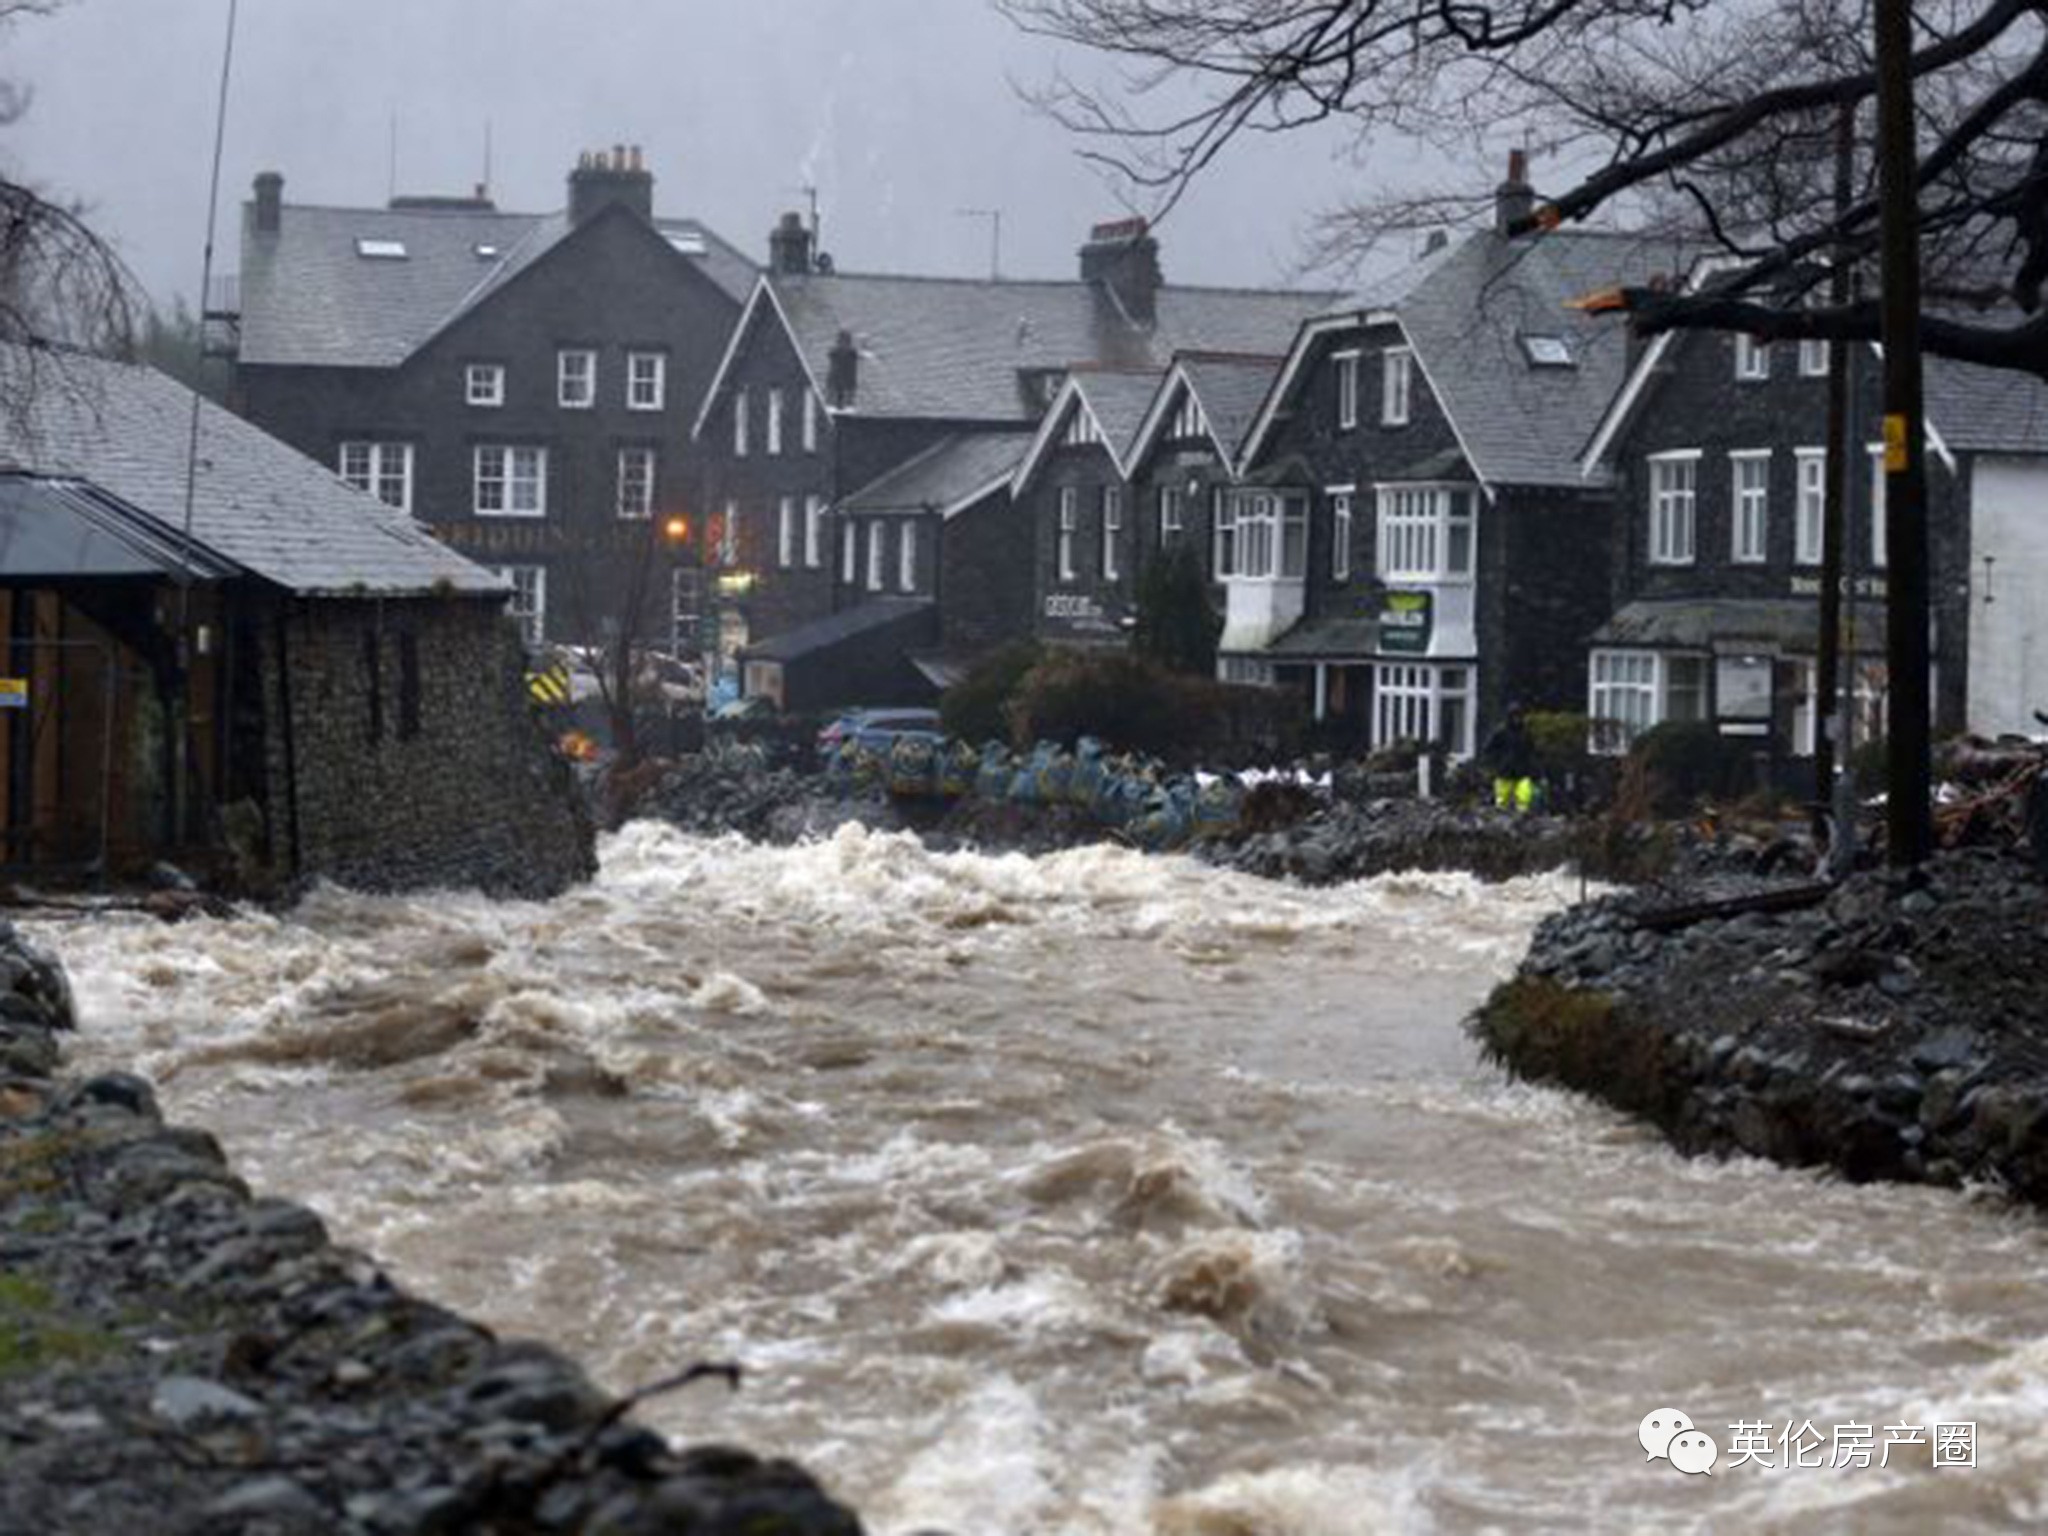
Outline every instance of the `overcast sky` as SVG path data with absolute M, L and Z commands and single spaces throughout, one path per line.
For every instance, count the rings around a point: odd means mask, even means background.
M 660 212 L 700 216 L 758 261 L 777 212 L 803 204 L 802 185 L 818 187 L 826 246 L 844 269 L 985 274 L 990 258 L 988 223 L 955 210 L 1000 207 L 1005 275 L 1068 276 L 1088 223 L 1126 211 L 1115 190 L 1075 156 L 1073 140 L 1018 99 L 1010 81 L 1045 81 L 1063 59 L 976 0 L 242 0 L 223 169 L 220 271 L 236 267 L 236 208 L 260 168 L 284 173 L 287 201 L 377 206 L 389 193 L 393 114 L 399 192 L 467 192 L 483 175 L 486 122 L 492 136 L 491 191 L 501 207 L 531 212 L 559 207 L 577 151 L 620 142 L 645 146 Z M 55 17 L 25 20 L 0 42 L 5 72 L 34 90 L 28 116 L 0 133 L 9 173 L 85 204 L 156 296 L 197 293 L 215 98 L 228 0 L 71 0 Z M 1361 178 L 1334 141 L 1296 135 L 1244 146 L 1201 184 L 1159 232 L 1169 281 L 1262 284 L 1291 279 L 1309 217 Z M 1069 56 L 1068 69 L 1101 73 L 1100 61 Z

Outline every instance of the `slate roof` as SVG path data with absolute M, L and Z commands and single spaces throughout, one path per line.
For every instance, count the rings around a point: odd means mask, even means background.
M 183 539 L 155 519 L 81 480 L 44 478 L 18 473 L 0 473 L 0 573 L 10 580 L 84 580 L 181 576 L 208 581 L 238 574 L 237 568 L 196 542 Z
M 1711 599 L 1635 600 L 1618 611 L 1593 635 L 1591 643 L 1678 648 L 1733 653 L 1753 647 L 1803 654 L 1817 649 L 1817 600 L 1794 598 L 1752 599 Z M 1884 650 L 1884 604 L 1860 599 L 1853 605 L 1855 622 L 1850 649 L 1860 652 Z
M 1344 660 L 1371 657 L 1378 655 L 1379 627 L 1376 619 L 1358 617 L 1330 617 L 1300 621 L 1257 654 L 1263 659 L 1282 661 Z
M 1214 436 L 1232 456 L 1236 455 L 1283 361 L 1277 356 L 1198 354 L 1181 358 L 1180 362 Z
M 1332 293 L 1163 286 L 1157 291 L 1155 323 L 1146 327 L 1129 321 L 1106 291 L 1084 281 L 1020 281 L 877 275 L 770 276 L 774 296 L 817 383 L 827 381 L 830 349 L 842 328 L 852 334 L 861 354 L 854 408 L 863 415 L 992 420 L 1026 420 L 1038 412 L 1022 381 L 1089 362 L 1106 368 L 1163 370 L 1176 350 L 1270 351 L 1292 335 L 1302 319 L 1330 307 Z
M 1129 452 L 1160 386 L 1160 374 L 1156 371 L 1115 371 L 1082 367 L 1071 374 L 1077 392 L 1083 397 L 1102 431 L 1110 452 L 1120 467 L 1127 466 Z
M 1568 302 L 1608 285 L 1645 285 L 1654 277 L 1683 273 L 1692 258 L 1691 248 L 1667 238 L 1582 230 L 1562 230 L 1510 242 L 1494 231 L 1480 232 L 1441 255 L 1392 307 L 1434 392 L 1450 416 L 1475 472 L 1488 484 L 1582 486 L 1580 456 L 1625 377 L 1628 362 L 1625 324 L 1615 317 L 1592 316 L 1566 307 Z M 1525 336 L 1560 336 L 1572 351 L 1573 367 L 1533 365 L 1522 344 Z
M 1032 443 L 1029 435 L 1019 431 L 952 434 L 868 484 L 843 501 L 840 510 L 856 514 L 934 510 L 949 514 L 964 509 L 967 499 L 1010 477 Z
M 465 208 L 358 209 L 286 204 L 276 234 L 255 235 L 253 206 L 245 204 L 240 281 L 240 360 L 252 365 L 396 366 L 453 319 L 555 248 L 573 231 L 565 213 L 538 215 Z M 758 270 L 734 248 L 695 220 L 656 219 L 663 235 L 696 235 L 706 247 L 702 256 L 684 256 L 740 303 L 750 294 Z M 400 241 L 408 252 L 403 260 L 367 258 L 357 253 L 358 239 Z
M 2048 455 L 2048 383 L 2029 375 L 1929 355 L 1924 358 L 1926 412 L 1934 428 L 1952 451 Z
M 203 400 L 191 534 L 208 549 L 289 590 L 306 595 L 399 595 L 438 591 L 496 595 L 506 590 L 505 582 L 447 548 L 413 520 L 341 481 L 328 469 L 223 409 Z M 43 476 L 76 477 L 130 503 L 175 532 L 184 527 L 188 440 L 194 396 L 185 386 L 155 370 L 75 355 L 0 346 L 0 398 L 20 407 L 0 411 L 0 463 Z
M 925 621 L 937 612 L 930 599 L 892 596 L 864 601 L 748 646 L 742 654 L 744 660 L 793 662 L 826 651 L 851 639 L 888 626 Z

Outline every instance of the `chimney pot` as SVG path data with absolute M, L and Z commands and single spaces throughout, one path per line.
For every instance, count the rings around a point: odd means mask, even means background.
M 256 175 L 253 182 L 254 202 L 254 228 L 258 233 L 275 234 L 281 229 L 281 203 L 284 178 L 279 172 L 263 171 Z
M 778 275 L 802 275 L 812 270 L 811 234 L 800 214 L 794 211 L 785 211 L 769 236 L 770 270 Z
M 576 226 L 611 203 L 623 203 L 649 222 L 653 220 L 653 176 L 642 167 L 630 163 L 624 146 L 617 147 L 614 154 L 601 150 L 583 152 L 568 179 L 570 220 Z

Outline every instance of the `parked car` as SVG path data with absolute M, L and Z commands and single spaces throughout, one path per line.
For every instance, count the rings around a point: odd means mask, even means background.
M 822 757 L 835 752 L 846 739 L 855 738 L 872 751 L 886 752 L 901 735 L 943 736 L 943 730 L 937 710 L 902 706 L 851 709 L 830 722 L 818 733 L 817 748 Z
M 727 722 L 773 718 L 777 712 L 772 701 L 763 695 L 747 695 L 727 699 L 711 706 L 707 714 L 708 719 L 715 722 Z

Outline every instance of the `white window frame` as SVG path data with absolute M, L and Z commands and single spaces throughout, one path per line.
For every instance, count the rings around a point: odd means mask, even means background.
M 1185 526 L 1185 490 L 1179 485 L 1162 485 L 1158 492 L 1158 525 L 1159 541 L 1162 546 L 1181 535 Z
M 616 514 L 620 519 L 641 520 L 651 518 L 656 495 L 659 456 L 653 447 L 630 445 L 618 449 L 615 508 Z
M 1228 495 L 1235 546 L 1233 565 L 1228 578 L 1233 581 L 1303 581 L 1307 576 L 1308 495 L 1305 491 L 1238 489 Z
M 1643 732 L 1672 719 L 1705 720 L 1711 708 L 1709 668 L 1713 658 L 1705 653 L 1657 651 L 1639 648 L 1604 648 L 1591 651 L 1588 666 L 1588 714 L 1592 736 L 1588 750 L 1605 755 L 1622 755 Z M 1674 663 L 1697 669 L 1693 689 L 1697 711 L 1682 714 L 1672 711 Z
M 1237 558 L 1237 538 L 1236 505 L 1233 497 L 1225 487 L 1216 487 L 1212 493 L 1211 539 L 1212 581 L 1223 582 L 1234 577 Z
M 1354 515 L 1355 487 L 1344 486 L 1327 488 L 1331 509 L 1332 539 L 1330 561 L 1331 581 L 1341 582 L 1349 580 L 1352 573 L 1352 547 L 1354 535 Z
M 1688 566 L 1695 563 L 1697 546 L 1698 479 L 1702 454 L 1701 450 L 1676 450 L 1647 456 L 1649 529 L 1646 547 L 1646 561 L 1653 566 Z
M 899 525 L 898 538 L 898 587 L 902 593 L 912 593 L 916 590 L 917 568 L 917 527 L 913 521 L 906 519 Z
M 530 519 L 547 516 L 548 451 L 544 446 L 505 444 L 479 444 L 473 449 L 473 514 L 478 517 Z
M 465 404 L 479 408 L 498 408 L 504 406 L 506 368 L 501 364 L 472 362 L 465 365 Z
M 783 450 L 783 391 L 778 387 L 770 386 L 766 394 L 765 452 L 770 456 L 779 456 Z
M 1100 490 L 1100 567 L 1102 580 L 1115 581 L 1120 578 L 1120 544 L 1123 528 L 1122 487 L 1105 485 Z
M 1476 578 L 1479 490 L 1471 484 L 1413 482 L 1376 485 L 1375 570 L 1382 582 L 1408 584 L 1468 585 Z
M 1332 361 L 1336 382 L 1336 401 L 1337 425 L 1340 430 L 1354 429 L 1358 423 L 1359 378 L 1361 354 L 1357 349 L 1332 353 Z
M 818 452 L 819 442 L 818 401 L 814 392 L 807 385 L 802 392 L 803 402 L 801 428 L 801 439 L 802 451 L 807 454 Z
M 1473 751 L 1474 668 L 1470 663 L 1382 662 L 1373 665 L 1373 745 L 1377 750 L 1405 740 L 1434 745 L 1446 737 L 1446 713 L 1451 717 L 1449 732 L 1455 739 L 1443 743 L 1454 760 L 1470 757 Z
M 821 569 L 824 559 L 824 536 L 826 501 L 822 495 L 810 494 L 804 498 L 803 564 L 809 569 Z
M 749 390 L 742 386 L 734 392 L 734 416 L 733 453 L 736 458 L 746 458 L 749 453 Z
M 404 513 L 411 514 L 413 498 L 413 447 L 412 443 L 383 440 L 353 440 L 340 443 L 337 472 L 346 483 L 376 497 L 379 501 Z
M 1412 419 L 1413 350 L 1405 346 L 1384 348 L 1382 355 L 1382 401 L 1381 424 L 1388 426 L 1408 425 Z
M 560 408 L 582 410 L 594 408 L 597 398 L 598 378 L 597 351 L 587 348 L 558 348 L 557 404 Z
M 661 411 L 665 405 L 667 355 L 658 351 L 629 351 L 627 355 L 626 384 L 626 408 L 631 411 Z
M 1806 338 L 1798 343 L 1797 372 L 1802 377 L 1825 377 L 1829 374 L 1831 343 L 1824 339 Z
M 546 567 L 537 565 L 507 565 L 490 567 L 494 574 L 513 583 L 513 591 L 504 611 L 519 625 L 524 644 L 530 649 L 537 649 L 544 641 L 546 606 Z
M 1794 563 L 1803 566 L 1821 565 L 1823 552 L 1826 494 L 1826 449 L 1817 447 L 1795 448 L 1795 502 Z
M 1736 332 L 1734 339 L 1734 379 L 1746 382 L 1766 380 L 1770 374 L 1770 344 L 1747 332 Z
M 842 518 L 841 561 L 841 581 L 844 586 L 853 587 L 858 579 L 860 525 L 852 519 Z
M 871 592 L 884 591 L 886 568 L 886 522 L 880 518 L 871 518 L 867 524 L 866 589 Z
M 724 514 L 720 526 L 717 554 L 718 563 L 725 568 L 736 568 L 740 562 L 742 535 L 742 510 L 737 500 L 728 500 L 725 504 Z
M 1871 519 L 1867 552 L 1868 564 L 1873 571 L 1883 571 L 1888 565 L 1888 547 L 1886 517 L 1887 497 L 1887 483 L 1884 466 L 1884 448 L 1882 443 L 1867 444 L 1870 464 L 1870 511 Z
M 1771 449 L 1747 449 L 1730 451 L 1731 518 L 1730 559 L 1732 564 L 1761 564 L 1768 560 L 1769 514 L 1769 488 L 1772 454 Z
M 1077 578 L 1075 555 L 1075 544 L 1078 528 L 1078 492 L 1073 486 L 1061 486 L 1058 492 L 1057 515 L 1056 560 L 1057 579 L 1062 583 L 1073 583 Z
M 798 532 L 798 504 L 795 496 L 786 494 L 779 497 L 777 504 L 777 563 L 780 569 L 792 569 L 796 563 Z

